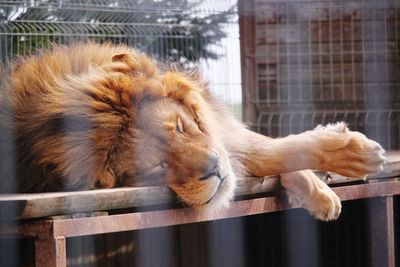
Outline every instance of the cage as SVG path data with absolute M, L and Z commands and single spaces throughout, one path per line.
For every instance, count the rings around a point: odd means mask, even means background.
M 375 1 L 361 0 L 339 1 L 301 1 L 293 0 L 283 1 L 255 0 L 242 4 L 240 13 L 243 14 L 241 34 L 247 47 L 242 53 L 243 63 L 254 72 L 244 72 L 244 84 L 247 89 L 246 105 L 244 118 L 260 132 L 276 136 L 308 130 L 317 125 L 343 120 L 349 123 L 350 128 L 360 130 L 384 144 L 386 149 L 394 149 L 398 147 L 399 135 L 397 128 L 398 122 L 400 56 L 399 51 L 399 3 L 395 1 Z M 254 20 L 250 22 L 244 20 L 250 17 Z
M 400 145 L 400 76 L 396 73 L 400 72 L 400 4 L 395 0 L 238 0 L 148 0 L 26 0 L 0 1 L 0 61 L 7 63 L 13 59 L 53 45 L 89 40 L 127 44 L 167 62 L 177 62 L 184 68 L 199 67 L 210 82 L 210 89 L 218 96 L 223 98 L 255 130 L 268 136 L 277 137 L 309 130 L 320 124 L 346 120 L 352 129 L 364 132 L 371 138 L 378 140 L 386 149 L 398 149 Z M 67 266 L 347 266 L 370 266 L 374 253 L 367 254 L 366 250 L 382 252 L 371 241 L 382 232 L 384 213 L 375 221 L 369 220 L 382 206 L 371 210 L 370 204 L 362 200 L 345 203 L 343 218 L 334 224 L 317 223 L 303 210 L 295 210 L 168 227 L 73 237 L 66 241 Z M 9 266 L 32 266 L 35 259 L 34 242 L 30 240 L 17 240 L 9 236 L 0 243 L 0 263 Z M 123 214 L 132 210 L 110 210 L 108 216 Z M 395 207 L 397 212 L 399 200 L 396 196 Z M 396 236 L 396 253 L 399 244 Z M 255 210 L 260 204 L 250 207 Z

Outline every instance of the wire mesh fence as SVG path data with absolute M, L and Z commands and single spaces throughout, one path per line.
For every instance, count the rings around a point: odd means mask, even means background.
M 382 146 L 394 149 L 400 149 L 399 144 L 400 110 L 319 110 L 315 111 L 292 112 L 286 111 L 261 113 L 256 124 L 256 130 L 259 132 L 269 136 L 285 136 L 290 134 L 297 133 L 312 129 L 321 124 L 326 124 L 338 121 L 345 121 L 350 125 L 352 130 L 368 133 L 369 136 L 378 136 Z
M 275 136 L 309 129 L 321 123 L 334 122 L 340 118 L 338 110 L 345 110 L 344 114 L 391 114 L 392 118 L 397 117 L 400 100 L 400 4 L 390 0 L 379 1 L 363 0 L 288 0 L 284 1 L 254 0 L 241 14 L 250 14 L 254 21 L 253 29 L 241 32 L 241 39 L 254 38 L 254 52 L 247 55 L 253 59 L 251 69 L 244 59 L 242 66 L 244 74 L 249 73 L 254 77 L 254 86 L 245 90 L 247 104 L 252 106 L 252 119 L 247 121 L 258 131 Z M 236 0 L 212 0 L 129 1 L 125 0 L 113 1 L 98 0 L 82 1 L 47 0 L 39 1 L 22 0 L 18 1 L 0 1 L 0 60 L 6 63 L 17 55 L 26 55 L 38 49 L 48 47 L 55 43 L 67 44 L 79 40 L 93 40 L 102 42 L 125 43 L 153 55 L 162 60 L 178 62 L 189 68 L 200 65 L 206 78 L 210 81 L 213 92 L 235 108 L 237 113 L 241 114 L 241 99 L 242 95 L 239 52 L 248 50 L 246 46 L 239 47 L 239 31 L 237 21 Z M 362 129 L 350 119 L 346 119 L 353 129 L 361 129 L 379 141 L 391 140 L 385 148 L 396 148 L 400 137 L 394 121 L 383 120 L 388 124 L 377 132 L 368 132 L 375 128 L 368 119 Z M 324 119 L 314 119 L 304 124 L 309 128 L 293 126 L 301 114 L 325 114 Z M 268 123 L 279 114 L 284 117 L 292 116 L 278 127 L 279 131 L 273 130 L 278 126 Z
M 22 1 L 0 1 L 0 61 L 8 62 L 18 55 L 27 55 L 39 49 L 50 47 L 53 43 L 64 44 L 79 41 L 93 40 L 99 42 L 123 43 L 137 48 L 164 61 L 177 62 L 187 68 L 200 67 L 204 74 L 210 81 L 212 90 L 240 113 L 241 89 L 239 57 L 227 56 L 239 54 L 239 39 L 238 32 L 236 2 L 232 0 L 205 1 L 201 0 L 168 0 L 164 1 L 118 0 L 111 1 L 101 0 L 78 1 L 74 0 L 26 0 Z M 220 68 L 221 64 L 230 66 L 230 68 Z M 218 71 L 218 75 L 213 74 Z
M 352 129 L 361 129 L 372 138 L 384 143 L 387 148 L 398 148 L 399 132 L 386 130 L 397 126 L 398 107 L 400 103 L 400 25 L 400 5 L 399 1 L 341 0 L 336 1 L 318 0 L 287 0 L 283 1 L 257 0 L 240 12 L 254 16 L 254 75 L 254 90 L 246 101 L 256 109 L 251 122 L 257 130 L 277 127 L 273 123 L 275 117 L 279 115 L 282 120 L 278 131 L 270 129 L 265 132 L 273 135 L 297 132 L 299 121 L 312 115 L 315 119 L 305 119 L 307 127 L 313 127 L 317 124 L 331 122 L 342 119 L 348 121 Z M 367 119 L 351 119 L 350 114 L 360 118 L 361 114 L 366 117 L 376 116 L 386 123 L 385 127 L 373 132 L 376 121 Z M 336 110 L 346 110 L 341 113 Z M 391 114 L 390 118 L 384 116 Z M 363 123 L 363 127 L 358 126 Z

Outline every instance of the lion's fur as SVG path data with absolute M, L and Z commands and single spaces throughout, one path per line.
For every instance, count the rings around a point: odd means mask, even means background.
M 180 112 L 190 114 L 197 126 L 211 140 L 203 140 L 226 151 L 220 136 L 223 130 L 219 125 L 221 121 L 212 119 L 223 115 L 225 120 L 233 120 L 230 114 L 212 102 L 206 100 L 209 96 L 204 83 L 197 74 L 187 74 L 173 70 L 161 70 L 153 59 L 127 46 L 102 45 L 91 43 L 80 43 L 68 47 L 57 46 L 52 49 L 27 58 L 20 59 L 11 66 L 7 85 L 3 92 L 1 130 L 10 133 L 6 139 L 3 133 L 2 148 L 5 150 L 5 144 L 14 144 L 12 151 L 2 151 L 2 159 L 15 154 L 15 177 L 18 192 L 31 192 L 101 188 L 138 184 L 136 166 L 156 164 L 157 159 L 152 159 L 157 148 L 155 143 L 149 143 L 144 147 L 145 138 L 136 127 L 142 123 L 144 128 L 147 122 L 176 103 L 182 106 Z M 186 158 L 193 159 L 192 166 L 196 160 L 201 164 L 207 159 L 193 158 L 193 150 L 188 151 L 169 151 L 169 157 Z M 141 105 L 151 105 L 155 106 L 140 115 L 140 122 L 137 116 L 137 111 Z M 190 189 L 175 185 L 174 181 L 169 185 L 184 196 Z M 241 164 L 233 159 L 234 173 L 242 173 Z M 208 186 L 208 183 L 197 184 L 187 184 L 187 188 Z M 229 186 L 230 195 L 233 194 L 234 180 L 233 176 Z M 197 146 L 205 146 L 201 141 Z M 149 104 L 155 101 L 160 105 Z M 137 159 L 139 151 L 141 159 Z
M 171 187 L 183 201 L 190 205 L 199 206 L 209 203 L 214 207 L 226 205 L 233 196 L 236 177 L 275 175 L 309 169 L 320 169 L 335 172 L 352 177 L 362 176 L 381 167 L 384 160 L 382 147 L 359 133 L 348 131 L 343 123 L 279 139 L 271 139 L 249 131 L 227 111 L 219 101 L 210 96 L 206 84 L 198 73 L 188 73 L 164 66 L 160 67 L 155 60 L 127 46 L 90 43 L 78 43 L 70 46 L 56 46 L 50 50 L 17 60 L 3 73 L 0 98 L 0 191 L 37 192 L 59 190 L 75 190 L 156 184 L 165 184 Z M 328 220 L 336 218 L 340 212 L 340 203 L 332 190 L 321 185 L 316 176 L 309 171 L 283 175 L 283 185 L 305 201 L 305 207 L 318 218 Z M 315 197 L 307 198 L 311 194 Z

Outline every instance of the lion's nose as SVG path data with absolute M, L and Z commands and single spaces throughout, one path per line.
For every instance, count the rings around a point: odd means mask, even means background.
M 206 167 L 204 170 L 204 176 L 199 179 L 202 180 L 209 178 L 214 175 L 218 175 L 219 171 L 219 159 L 217 155 L 215 154 L 213 154 L 209 157 L 208 162 Z

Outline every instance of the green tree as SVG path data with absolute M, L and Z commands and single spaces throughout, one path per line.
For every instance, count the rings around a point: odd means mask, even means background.
M 126 43 L 144 51 L 164 59 L 188 65 L 202 58 L 209 59 L 216 59 L 219 55 L 214 48 L 227 34 L 224 30 L 224 25 L 234 22 L 236 15 L 236 6 L 225 7 L 222 11 L 212 10 L 205 5 L 203 0 L 145 0 L 118 0 L 114 1 L 96 0 L 85 1 L 81 0 L 42 0 L 23 2 L 19 1 L 14 4 L 0 4 L 0 37 L 0 57 L 4 60 L 11 58 L 16 55 L 26 55 L 39 48 L 45 48 L 54 43 L 68 43 L 79 40 L 85 40 L 108 41 L 114 43 Z

